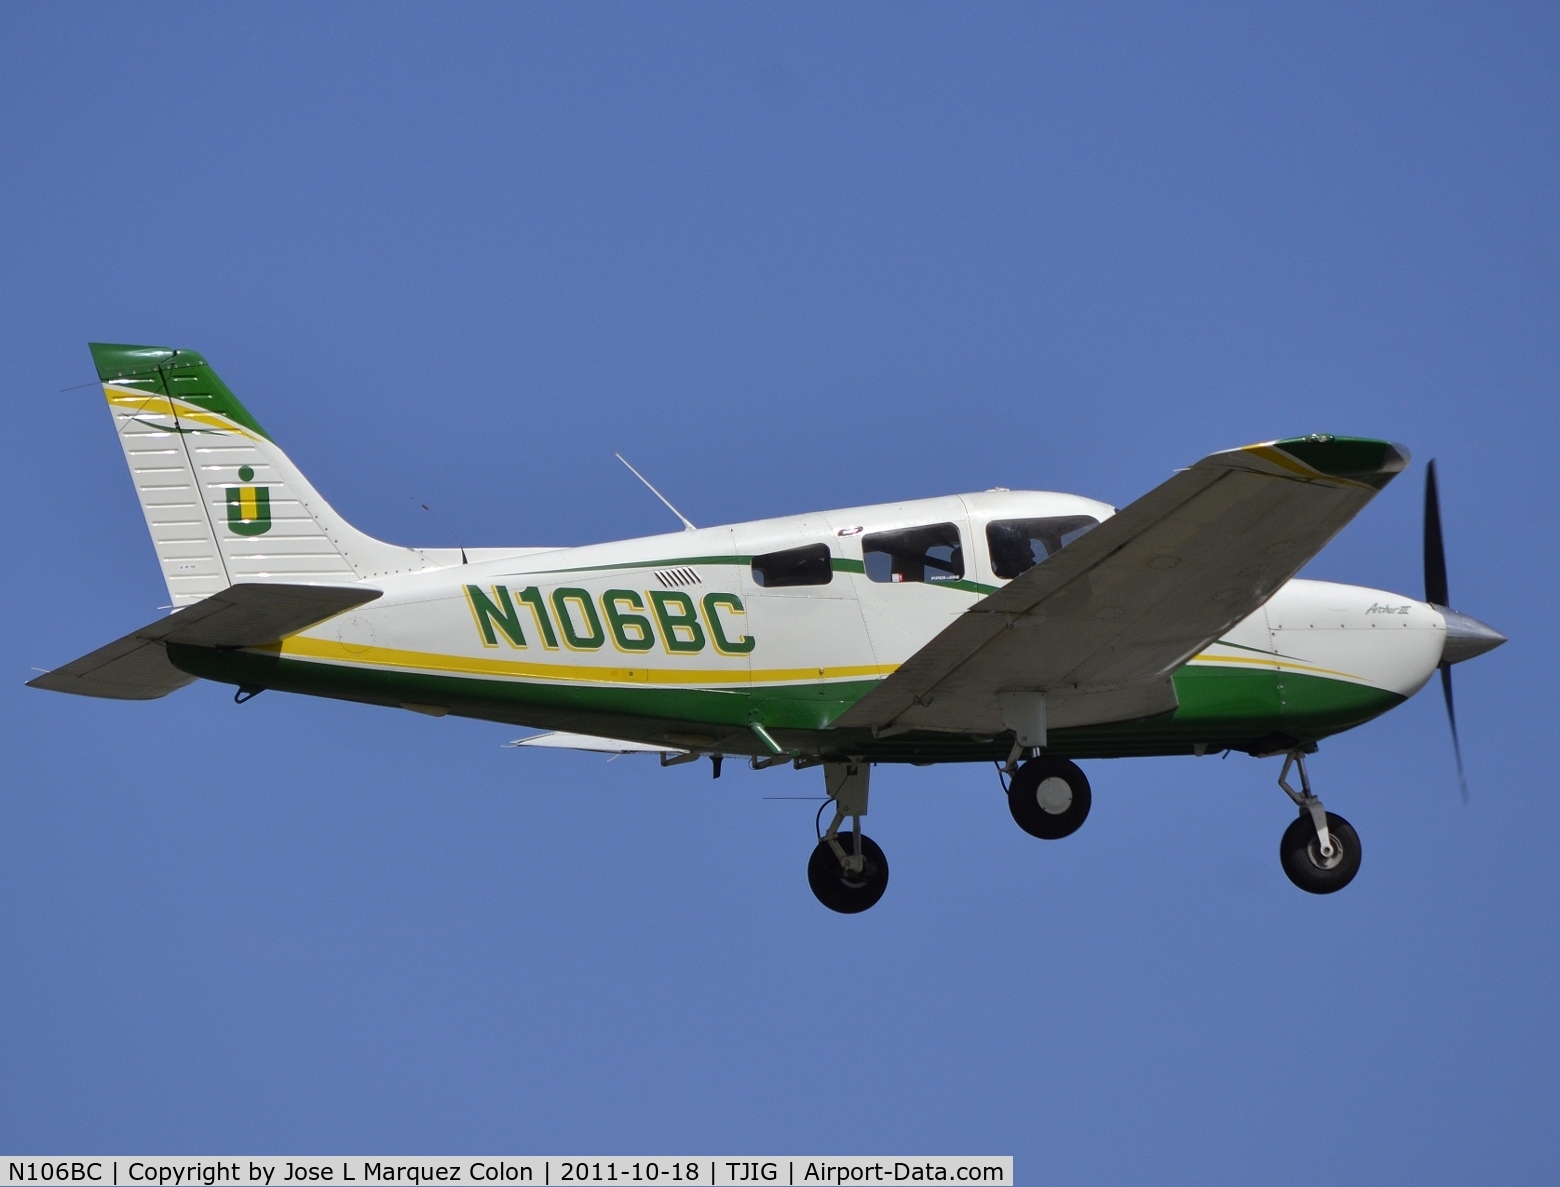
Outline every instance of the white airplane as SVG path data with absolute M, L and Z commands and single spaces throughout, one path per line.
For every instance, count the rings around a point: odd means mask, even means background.
M 546 729 L 518 744 L 614 752 L 659 752 L 663 765 L 746 756 L 754 768 L 821 766 L 833 817 L 810 856 L 808 882 L 823 905 L 846 914 L 870 908 L 887 887 L 888 861 L 861 829 L 874 763 L 996 762 L 1017 824 L 1040 839 L 1072 834 L 1090 812 L 1090 783 L 1073 759 L 1237 751 L 1285 758 L 1278 783 L 1300 809 L 1280 843 L 1284 871 L 1303 891 L 1331 894 L 1355 877 L 1362 853 L 1356 831 L 1313 794 L 1304 760 L 1322 738 L 1358 726 L 1403 702 L 1440 670 L 1456 748 L 1450 667 L 1505 642 L 1492 628 L 1449 608 L 1433 461 L 1426 480 L 1425 598 L 1293 577 L 1409 461 L 1406 449 L 1383 441 L 1318 434 L 1213 453 L 1120 510 L 1076 495 L 1004 489 L 696 529 L 664 535 L 574 548 L 416 549 L 387 544 L 356 531 L 328 505 L 197 352 L 93 343 L 90 347 L 175 608 L 168 616 L 28 683 L 35 687 L 98 697 L 154 700 L 200 678 L 237 686 L 235 702 L 272 689 Z

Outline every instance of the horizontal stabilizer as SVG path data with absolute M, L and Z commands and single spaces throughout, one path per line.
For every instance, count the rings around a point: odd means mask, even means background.
M 143 638 L 137 633 L 132 633 L 68 664 L 48 672 L 28 682 L 29 687 L 111 699 L 134 700 L 158 699 L 192 682 L 197 678 L 174 667 L 162 642 Z
M 196 602 L 72 662 L 29 681 L 29 687 L 111 699 L 146 700 L 163 697 L 196 679 L 172 665 L 164 645 L 168 642 L 215 648 L 238 648 L 273 643 L 342 612 L 379 598 L 383 591 L 357 586 L 319 586 L 272 584 L 238 584 Z
M 563 732 L 550 732 L 516 740 L 506 745 L 510 747 L 525 747 L 558 748 L 610 754 L 645 753 L 683 753 L 673 747 L 653 745 L 627 740 L 605 738 L 583 734 Z

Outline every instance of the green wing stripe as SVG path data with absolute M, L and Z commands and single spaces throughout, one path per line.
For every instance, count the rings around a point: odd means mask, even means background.
M 1325 475 L 1353 480 L 1380 489 L 1409 464 L 1410 454 L 1406 447 L 1377 439 L 1314 434 L 1310 436 L 1274 441 L 1268 448 L 1281 451 L 1313 470 Z

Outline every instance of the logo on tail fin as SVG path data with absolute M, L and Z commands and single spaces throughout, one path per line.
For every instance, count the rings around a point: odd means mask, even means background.
M 246 486 L 226 487 L 227 522 L 231 531 L 238 535 L 249 537 L 263 535 L 272 527 L 268 487 L 263 486 Z M 239 468 L 238 475 L 241 482 L 248 483 L 254 476 L 254 470 L 246 465 Z

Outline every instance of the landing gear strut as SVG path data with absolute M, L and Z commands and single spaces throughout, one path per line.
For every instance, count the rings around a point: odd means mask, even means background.
M 1313 894 L 1327 894 L 1342 890 L 1358 872 L 1362 854 L 1358 835 L 1347 820 L 1326 810 L 1311 790 L 1303 751 L 1288 751 L 1278 782 L 1280 787 L 1297 805 L 1301 814 L 1284 832 L 1280 846 L 1280 858 L 1286 875 L 1299 888 Z M 1296 791 L 1287 781 L 1291 768 L 1298 768 L 1302 790 Z
M 881 848 L 861 831 L 861 817 L 867 814 L 870 763 L 862 762 L 824 764 L 827 793 L 835 806 L 835 814 L 828 828 L 821 836 L 808 864 L 808 880 L 813 893 L 824 906 L 839 913 L 859 913 L 875 905 L 885 891 L 889 875 L 888 864 Z M 843 834 L 838 831 L 848 815 L 852 820 L 852 831 Z

